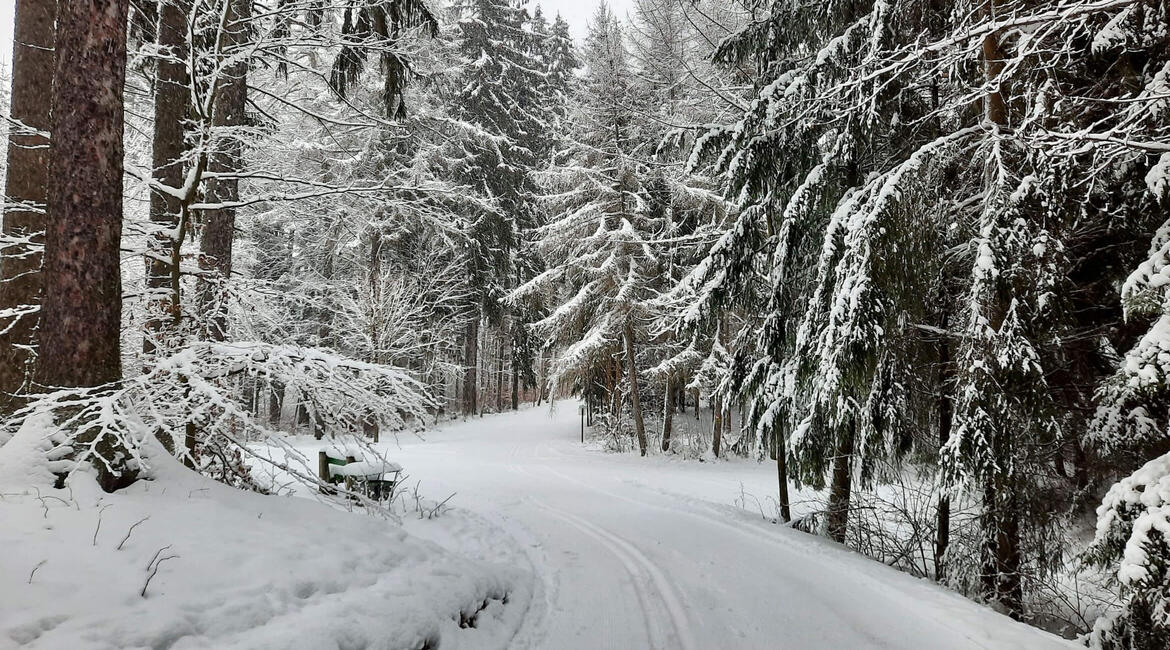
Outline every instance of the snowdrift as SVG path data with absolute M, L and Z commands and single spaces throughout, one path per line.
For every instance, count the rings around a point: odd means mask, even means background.
M 471 561 L 407 534 L 391 519 L 341 511 L 311 500 L 246 493 L 207 480 L 181 467 L 158 445 L 148 446 L 152 477 L 115 494 L 102 493 L 91 475 L 77 472 L 63 489 L 53 489 L 43 432 L 27 427 L 0 448 L 0 634 L 0 647 L 93 649 L 106 648 L 358 648 L 398 650 L 507 647 L 528 605 L 530 578 L 516 569 Z

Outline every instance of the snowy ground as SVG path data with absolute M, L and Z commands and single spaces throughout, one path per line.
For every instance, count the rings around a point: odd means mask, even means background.
M 734 507 L 747 496 L 748 508 L 774 489 L 774 466 L 745 461 L 704 463 L 606 453 L 580 445 L 577 405 L 565 401 L 551 415 L 546 407 L 448 424 L 421 441 L 403 436 L 400 449 L 386 447 L 431 497 L 453 493 L 458 510 L 443 517 L 448 527 L 436 540 L 460 553 L 531 568 L 535 601 L 511 647 L 554 650 L 590 649 L 833 648 L 1070 648 L 1072 644 L 1014 621 L 922 580 L 918 580 L 818 538 L 766 522 L 759 515 Z M 411 533 L 426 535 L 431 522 L 407 523 Z
M 47 480 L 34 458 L 36 438 L 17 438 L 0 448 L 0 647 L 72 648 L 511 648 L 516 650 L 778 648 L 1067 648 L 1075 646 L 818 538 L 772 524 L 756 514 L 755 498 L 773 491 L 773 466 L 744 461 L 699 462 L 613 454 L 580 443 L 576 404 L 565 402 L 552 412 L 544 408 L 449 423 L 419 439 L 408 436 L 379 445 L 411 475 L 402 525 L 302 499 L 247 494 L 202 480 L 160 457 L 156 478 L 113 496 L 101 494 L 85 476 L 69 490 L 28 489 Z M 419 518 L 412 510 L 415 481 L 421 493 L 456 505 L 433 518 Z M 311 460 L 322 445 L 309 437 L 295 442 Z M 139 593 L 153 569 L 158 569 L 144 596 Z
M 155 477 L 112 495 L 103 494 L 88 475 L 73 476 L 69 490 L 54 490 L 39 448 L 42 435 L 22 433 L 0 448 L 0 634 L 0 649 L 23 647 L 62 650 L 139 648 L 287 649 L 291 648 L 397 650 L 506 648 L 528 609 L 530 577 L 510 567 L 488 565 L 461 557 L 409 535 L 388 519 L 344 512 L 308 500 L 246 493 L 206 480 L 183 469 L 157 447 L 152 455 Z

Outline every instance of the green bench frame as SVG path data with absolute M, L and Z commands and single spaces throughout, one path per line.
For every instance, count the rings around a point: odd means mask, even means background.
M 330 467 L 335 466 L 345 466 L 358 461 L 354 456 L 348 456 L 344 459 L 329 456 L 326 451 L 319 451 L 319 476 L 322 482 L 327 485 L 338 485 L 344 483 L 346 491 L 359 492 L 374 500 L 385 500 L 390 498 L 398 481 L 399 471 L 393 472 L 393 477 L 388 479 L 385 473 L 373 474 L 362 477 L 358 476 L 333 476 Z M 320 491 L 328 493 L 328 488 L 323 485 Z

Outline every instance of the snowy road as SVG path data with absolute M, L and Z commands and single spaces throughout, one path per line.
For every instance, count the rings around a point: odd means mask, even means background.
M 744 492 L 762 497 L 772 491 L 773 467 L 749 462 L 700 463 L 602 453 L 581 447 L 576 404 L 565 402 L 551 415 L 546 407 L 450 424 L 428 434 L 426 442 L 402 437 L 402 449 L 391 451 L 431 497 L 457 492 L 454 503 L 492 525 L 469 526 L 459 538 L 460 551 L 531 567 L 536 580 L 533 608 L 510 647 L 555 650 L 595 649 L 832 648 L 1069 648 L 1073 645 L 1015 622 L 955 595 L 856 555 L 818 538 L 777 526 L 731 506 Z

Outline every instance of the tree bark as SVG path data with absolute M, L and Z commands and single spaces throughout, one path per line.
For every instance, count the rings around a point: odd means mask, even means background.
M 9 138 L 5 197 L 13 204 L 3 211 L 2 233 L 17 238 L 28 238 L 27 242 L 0 248 L 0 311 L 35 307 L 40 300 L 42 251 L 48 171 L 49 140 L 39 133 L 50 131 L 52 81 L 54 72 L 55 0 L 17 0 L 15 11 L 10 113 L 12 120 L 22 122 L 26 130 L 22 132 L 14 126 Z M 19 407 L 20 401 L 16 396 L 23 388 L 33 359 L 28 350 L 36 341 L 37 314 L 25 314 L 12 321 L 0 318 L 0 418 Z
M 647 452 L 647 442 L 637 380 L 637 372 L 635 358 L 633 331 L 632 325 L 627 317 L 624 327 L 624 332 L 631 402 L 637 437 L 641 456 L 645 456 Z
M 463 409 L 466 416 L 474 415 L 477 411 L 477 377 L 479 325 L 478 313 L 475 318 L 469 319 L 465 336 L 463 395 Z
M 855 436 L 855 424 L 849 421 L 840 433 L 838 444 L 832 467 L 832 474 L 826 524 L 826 530 L 829 537 L 839 543 L 845 543 L 850 505 L 852 474 L 851 462 L 854 448 Z
M 505 352 L 506 346 L 505 342 L 502 338 L 499 344 L 495 376 L 496 390 L 496 413 L 502 413 L 504 409 L 505 358 Z
M 284 393 L 285 388 L 282 384 L 272 381 L 269 385 L 269 390 L 268 417 L 270 425 L 278 429 L 281 423 Z
M 378 227 L 371 227 L 369 236 L 370 240 L 367 276 L 370 306 L 370 315 L 368 327 L 368 334 L 371 347 L 369 360 L 373 363 L 380 363 L 380 345 L 382 330 L 379 318 L 379 309 L 382 299 L 382 275 L 381 252 L 383 244 L 382 233 Z
M 191 0 L 170 0 L 159 5 L 156 36 L 161 55 L 157 63 L 155 79 L 154 129 L 152 147 L 153 180 L 178 191 L 184 184 L 185 122 L 188 115 L 190 96 L 187 62 L 190 45 L 187 39 Z M 157 190 L 151 192 L 149 214 L 154 231 L 148 239 L 146 260 L 147 316 L 144 327 L 143 351 L 149 355 L 175 335 L 181 318 L 181 307 L 176 262 L 179 257 L 178 225 L 183 206 L 179 197 Z
M 676 392 L 671 378 L 668 378 L 665 385 L 664 394 L 663 420 L 662 431 L 662 440 L 661 447 L 663 452 L 670 452 L 670 446 L 672 431 L 675 392 Z
M 939 446 L 940 450 L 946 445 L 949 439 L 953 420 L 953 404 L 951 398 L 953 368 L 951 364 L 950 343 L 945 332 L 949 325 L 947 316 L 944 312 L 941 323 L 944 332 L 941 336 L 938 348 L 939 364 L 938 390 L 939 392 L 937 406 L 939 417 Z M 939 498 L 937 506 L 935 551 L 934 555 L 936 580 L 940 582 L 946 578 L 945 556 L 949 543 L 950 521 L 950 497 L 944 492 Z
M 712 430 L 712 453 L 717 459 L 720 455 L 723 430 L 723 397 L 712 394 L 713 429 Z
M 516 356 L 514 353 L 511 360 L 511 409 L 514 411 L 518 410 L 519 402 L 519 365 L 517 362 Z
M 240 201 L 239 179 L 227 178 L 212 178 L 207 189 L 207 202 L 228 205 L 203 212 L 200 264 L 204 279 L 200 284 L 200 301 L 206 324 L 205 339 L 221 341 L 225 339 L 227 327 L 227 305 L 223 298 L 222 283 L 226 283 L 231 276 L 233 243 L 237 209 L 230 204 Z M 235 174 L 243 171 L 243 143 L 238 132 L 246 123 L 248 61 L 241 58 L 225 69 L 223 78 L 217 80 L 213 126 L 227 135 L 219 139 L 208 162 L 208 171 L 214 174 Z M 231 0 L 225 25 L 224 50 L 226 56 L 237 55 L 249 43 L 249 27 L 251 16 L 251 0 Z
M 775 455 L 777 470 L 779 506 L 781 518 L 786 523 L 791 521 L 790 499 L 788 489 L 788 479 L 786 463 L 785 437 L 783 431 L 777 428 L 773 436 L 776 448 Z
M 60 4 L 57 23 L 49 171 L 55 182 L 48 184 L 40 348 L 36 378 L 44 386 L 88 387 L 115 382 L 121 378 L 120 351 L 121 309 L 120 243 L 122 224 L 123 136 L 124 116 L 123 93 L 126 65 L 126 27 L 130 0 L 80 0 Z M 96 444 L 96 452 L 108 462 L 96 464 L 101 488 L 111 492 L 134 481 L 136 474 L 126 463 L 129 454 L 106 435 Z M 79 433 L 81 442 L 92 442 L 97 432 L 93 429 Z

